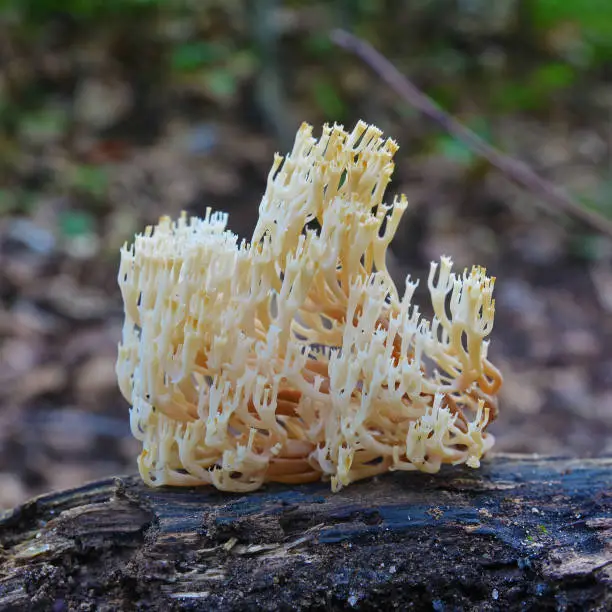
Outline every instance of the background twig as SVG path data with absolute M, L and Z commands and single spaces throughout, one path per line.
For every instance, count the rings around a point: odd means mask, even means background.
M 583 206 L 565 191 L 539 176 L 525 164 L 497 150 L 468 128 L 447 113 L 429 97 L 420 90 L 385 57 L 365 41 L 344 30 L 336 29 L 331 32 L 331 40 L 337 45 L 355 54 L 367 64 L 394 90 L 411 105 L 438 123 L 448 132 L 487 160 L 509 178 L 540 197 L 550 211 L 559 210 L 585 223 L 599 232 L 612 238 L 612 221 L 598 213 Z

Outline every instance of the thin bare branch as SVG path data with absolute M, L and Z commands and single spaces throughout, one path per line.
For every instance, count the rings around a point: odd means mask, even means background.
M 537 174 L 525 164 L 499 151 L 451 116 L 419 89 L 386 58 L 368 43 L 344 30 L 333 30 L 330 37 L 335 44 L 355 54 L 373 69 L 378 75 L 383 80 L 405 100 L 423 114 L 437 122 L 449 133 L 487 160 L 507 177 L 540 197 L 549 210 L 562 212 L 585 223 L 602 234 L 612 237 L 612 221 L 594 210 L 588 209 L 563 189 L 554 185 Z

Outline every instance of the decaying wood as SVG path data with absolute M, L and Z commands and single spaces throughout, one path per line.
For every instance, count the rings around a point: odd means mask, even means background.
M 388 609 L 417 610 L 612 610 L 612 458 L 577 460 L 500 456 L 486 461 L 481 469 L 449 468 L 436 475 L 397 473 L 353 485 L 334 495 L 326 483 L 298 486 L 271 486 L 250 495 L 223 494 L 213 489 L 148 489 L 133 476 L 99 481 L 74 490 L 43 496 L 0 516 L 0 610 L 298 610 Z

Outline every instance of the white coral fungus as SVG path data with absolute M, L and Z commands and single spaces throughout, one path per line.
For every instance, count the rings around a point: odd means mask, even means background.
M 429 323 L 411 301 L 417 284 L 408 278 L 400 296 L 385 266 L 386 251 L 408 202 L 403 195 L 388 206 L 381 201 L 393 170 L 394 141 L 383 139 L 379 129 L 359 122 L 350 134 L 338 126 L 325 126 L 320 140 L 313 138 L 311 125 L 301 125 L 291 155 L 275 157 L 250 244 L 226 229 L 227 215 L 207 210 L 205 218 L 163 219 L 122 249 L 119 281 L 125 306 L 125 321 L 117 366 L 120 389 L 131 405 L 131 431 L 144 445 L 138 463 L 141 476 L 150 485 L 195 485 L 208 483 L 227 491 L 252 491 L 267 481 L 302 483 L 327 478 L 335 491 L 355 480 L 392 470 L 438 471 L 442 463 L 477 465 L 494 440 L 484 429 L 496 415 L 496 397 L 502 377 L 487 359 L 487 340 L 494 318 L 493 282 L 480 267 L 456 275 L 447 256 L 432 265 L 428 281 L 435 317 Z

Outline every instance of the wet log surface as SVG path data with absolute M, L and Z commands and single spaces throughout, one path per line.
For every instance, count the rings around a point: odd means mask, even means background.
M 480 471 L 451 467 L 434 476 L 398 473 L 355 484 L 334 495 L 325 483 L 294 487 L 274 485 L 251 494 L 224 494 L 212 489 L 149 489 L 133 476 L 102 480 L 74 490 L 46 495 L 0 515 L 0 610 L 289 610 L 399 609 L 428 610 L 612 610 L 612 458 L 573 460 L 500 455 L 484 462 Z

